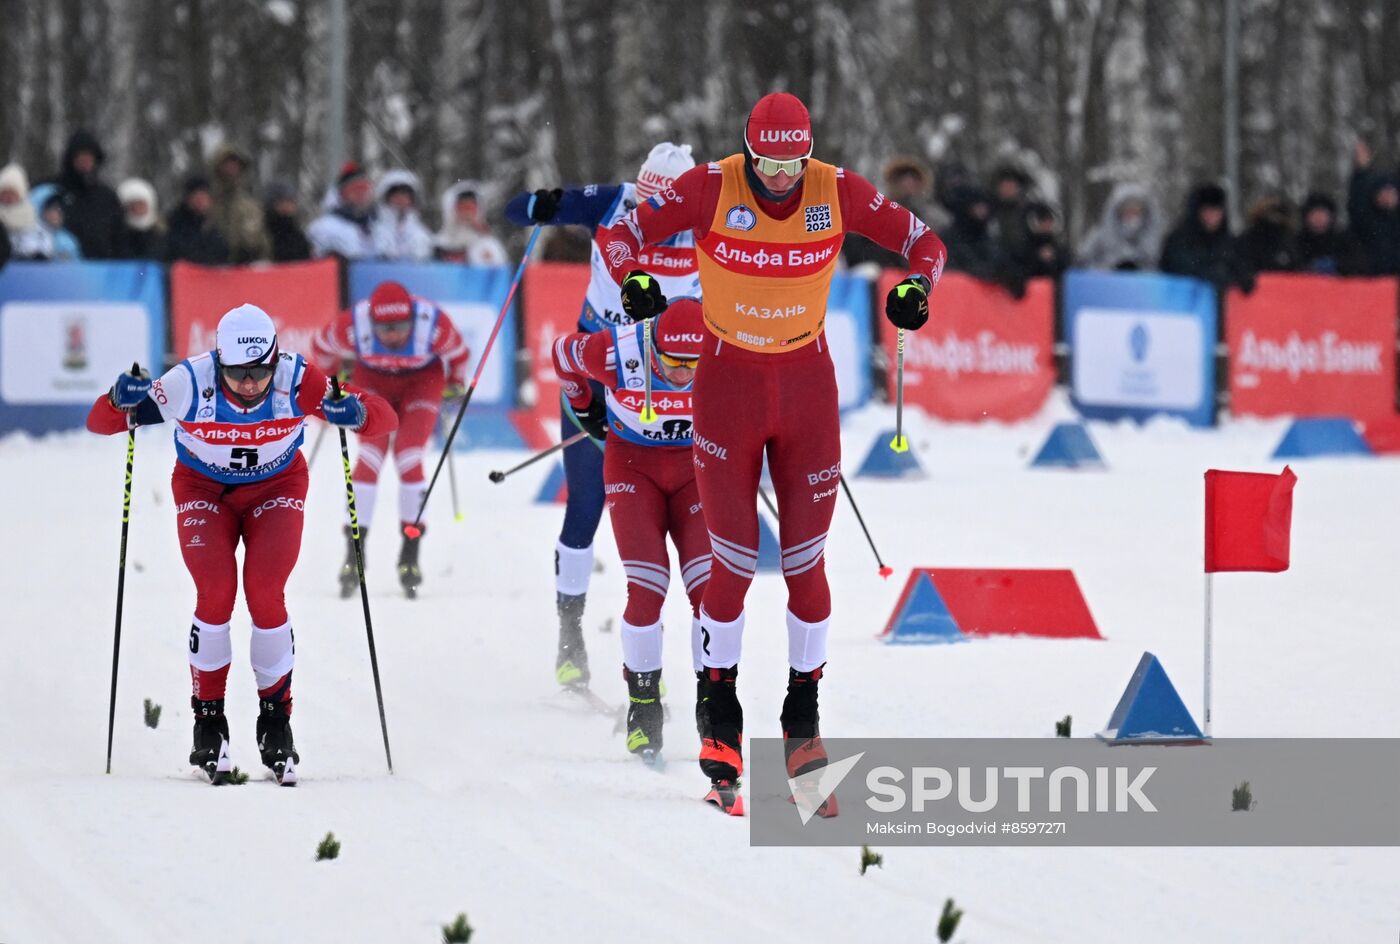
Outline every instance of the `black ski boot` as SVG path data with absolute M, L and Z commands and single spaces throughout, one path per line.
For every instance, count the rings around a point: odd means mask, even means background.
M 418 561 L 419 543 L 426 530 L 426 526 L 401 525 L 403 541 L 398 562 L 398 572 L 401 585 L 408 599 L 416 599 L 417 589 L 422 584 L 422 574 Z M 410 536 L 410 529 L 417 532 L 415 536 Z
M 663 713 L 661 699 L 661 670 L 634 672 L 624 666 L 623 676 L 628 685 L 629 701 L 626 723 L 627 751 L 637 755 L 650 766 L 654 766 L 659 762 L 663 741 Z
M 582 620 L 586 599 L 586 595 L 569 595 L 558 593 L 557 598 L 557 607 L 560 623 L 556 668 L 556 680 L 567 689 L 585 689 L 590 685 L 590 675 L 586 650 L 583 637 Z
M 816 788 L 819 775 L 828 762 L 828 757 L 819 732 L 818 686 L 824 670 L 823 666 L 802 673 L 790 667 L 787 692 L 780 717 L 783 731 L 787 777 L 798 782 L 798 789 L 805 793 L 805 801 L 811 805 L 806 808 L 823 817 L 834 817 L 839 813 L 835 793 L 823 798 Z
M 189 762 L 200 769 L 213 785 L 222 785 L 233 771 L 228 748 L 229 729 L 224 710 L 224 699 L 202 700 L 192 696 L 191 703 L 194 715 L 193 739 Z
M 359 575 L 355 543 L 351 529 L 347 524 L 343 529 L 347 542 L 347 555 L 339 574 L 340 595 L 342 599 L 348 598 L 355 594 L 359 585 Z M 367 528 L 360 528 L 361 548 L 367 543 Z
M 702 670 L 695 672 L 697 686 L 696 688 L 695 717 L 698 734 L 703 738 L 705 721 L 707 714 L 705 672 Z
M 715 782 L 723 781 L 736 782 L 742 774 L 742 739 L 743 713 L 735 689 L 738 669 L 736 665 L 727 669 L 705 668 L 703 675 L 704 701 L 705 710 L 701 728 L 701 748 L 699 760 L 702 771 Z
M 257 741 L 263 764 L 272 770 L 279 784 L 286 786 L 295 786 L 297 782 L 296 765 L 299 761 L 299 755 L 295 749 L 289 716 L 291 709 L 291 701 L 274 701 L 267 699 L 259 699 L 259 714 L 256 727 Z

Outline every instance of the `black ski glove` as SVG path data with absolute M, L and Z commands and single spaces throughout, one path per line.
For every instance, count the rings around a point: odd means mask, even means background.
M 891 289 L 887 297 L 885 311 L 888 320 L 899 329 L 916 330 L 923 326 L 928 319 L 928 308 L 927 297 L 930 286 L 927 280 L 921 276 L 912 276 L 901 281 Z
M 527 204 L 527 213 L 531 219 L 537 223 L 546 223 L 553 219 L 557 212 L 563 196 L 563 190 L 558 188 L 551 190 L 538 190 L 533 193 Z
M 625 276 L 621 286 L 622 306 L 634 323 L 660 315 L 668 306 L 668 301 L 662 291 L 658 279 L 641 270 L 634 270 Z
M 605 404 L 596 396 L 585 410 L 580 410 L 571 404 L 571 408 L 578 423 L 592 438 L 601 441 L 605 439 L 607 434 L 607 416 Z

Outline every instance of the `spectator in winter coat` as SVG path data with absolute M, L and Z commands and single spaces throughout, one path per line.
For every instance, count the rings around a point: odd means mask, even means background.
M 167 256 L 168 261 L 185 261 L 208 266 L 226 265 L 231 254 L 212 216 L 213 202 L 209 180 L 200 174 L 186 179 L 181 202 L 168 217 Z
M 1400 187 L 1395 178 L 1374 170 L 1371 152 L 1364 142 L 1357 142 L 1353 170 L 1348 192 L 1348 213 L 1350 224 L 1350 235 L 1362 254 L 1361 275 L 1400 275 Z
M 63 206 L 64 225 L 77 240 L 84 258 L 99 259 L 125 258 L 127 254 L 125 242 L 126 226 L 121 204 L 114 190 L 100 180 L 99 174 L 106 155 L 95 137 L 86 131 L 76 131 L 66 146 L 58 176 L 53 182 L 58 185 Z
M 367 259 L 376 256 L 376 249 L 372 234 L 372 226 L 376 216 L 374 189 L 372 182 L 360 165 L 352 161 L 344 164 L 336 180 L 336 189 L 329 209 L 310 224 L 307 231 L 313 254 L 317 258 L 334 255 L 346 260 Z
M 52 253 L 43 249 L 46 244 L 45 235 L 40 226 L 37 210 L 32 203 L 26 175 L 21 165 L 12 163 L 0 170 L 0 225 L 6 232 L 11 252 L 18 258 L 48 258 Z
M 228 263 L 241 264 L 270 259 L 271 249 L 264 225 L 263 212 L 258 200 L 253 196 L 246 174 L 251 164 L 251 157 L 233 144 L 224 144 L 215 151 L 210 166 L 211 215 L 220 234 L 229 249 Z
M 1249 223 L 1237 241 L 1239 253 L 1244 263 L 1254 272 L 1277 271 L 1294 271 L 1298 266 L 1294 228 L 1295 210 L 1287 198 L 1280 195 L 1271 195 L 1260 199 L 1249 209 L 1247 216 Z
M 1113 189 L 1104 207 L 1098 224 L 1088 232 L 1079 249 L 1078 265 L 1088 268 L 1114 270 L 1155 270 L 1159 259 L 1162 237 L 1162 215 L 1148 190 L 1140 184 L 1120 181 Z
M 996 234 L 1009 251 L 1019 250 L 1019 240 L 1025 234 L 1024 215 L 1032 182 L 1030 177 L 1018 167 L 1012 164 L 1003 164 L 994 171 L 991 181 L 992 214 Z
M 1021 274 L 1026 278 L 1046 277 L 1058 280 L 1070 263 L 1070 256 L 1061 236 L 1058 217 L 1048 204 L 1038 201 L 1031 201 L 1025 204 L 1021 219 L 1020 234 L 1008 251 Z
M 34 187 L 30 194 L 30 202 L 37 216 L 38 225 L 32 232 L 32 241 L 16 244 L 14 250 L 16 258 L 43 261 L 76 261 L 83 258 L 80 245 L 74 235 L 66 229 L 61 191 L 54 183 L 43 183 Z
M 509 264 L 509 258 L 504 246 L 491 232 L 483 217 L 476 183 L 472 181 L 459 181 L 443 193 L 441 200 L 443 226 L 435 238 L 435 258 L 442 260 L 482 266 L 503 266 Z
M 433 249 L 433 237 L 423 222 L 418 209 L 419 179 L 408 170 L 396 169 L 385 173 L 379 181 L 377 214 L 371 228 L 376 256 L 393 261 L 425 261 L 431 258 Z
M 1220 292 L 1233 285 L 1248 294 L 1252 292 L 1255 284 L 1254 274 L 1240 256 L 1236 242 L 1231 235 L 1227 216 L 1225 191 L 1214 183 L 1197 186 L 1189 195 L 1183 218 L 1167 237 L 1162 254 L 1160 268 L 1165 273 L 1194 277 L 1212 283 Z
M 1024 296 L 1025 282 L 1002 245 L 991 233 L 992 200 L 987 192 L 976 187 L 964 185 L 953 190 L 948 196 L 947 204 L 953 215 L 953 223 L 937 234 L 949 248 L 946 269 L 950 271 L 962 271 L 979 280 L 1004 286 L 1016 299 Z
M 1315 192 L 1308 194 L 1300 210 L 1299 229 L 1295 245 L 1295 256 L 1299 271 L 1333 275 L 1351 275 L 1364 271 L 1365 259 L 1354 242 L 1342 231 L 1337 222 L 1337 206 L 1334 200 L 1325 194 Z
M 274 181 L 265 188 L 264 206 L 265 214 L 264 220 L 271 247 L 271 260 L 275 262 L 303 261 L 311 258 L 311 246 L 301 226 L 296 192 L 293 186 L 283 181 Z
M 149 182 L 139 178 L 129 178 L 118 184 L 117 193 L 124 210 L 127 228 L 126 241 L 129 258 L 154 260 L 165 258 L 165 227 L 159 217 L 155 190 Z

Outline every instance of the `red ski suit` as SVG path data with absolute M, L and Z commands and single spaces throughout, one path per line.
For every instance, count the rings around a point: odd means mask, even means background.
M 826 293 L 844 233 L 857 232 L 910 259 L 911 272 L 937 282 L 946 254 L 941 240 L 906 208 L 888 199 L 859 175 L 811 159 L 801 181 L 778 203 L 753 190 L 745 173 L 746 157 L 736 156 L 691 169 L 614 226 L 601 243 L 615 279 L 636 268 L 640 248 L 687 228 L 696 236 L 706 325 L 711 336 L 703 351 L 694 388 L 694 463 L 714 552 L 714 567 L 703 597 L 701 620 L 708 639 L 704 665 L 726 668 L 738 662 L 743 624 L 743 601 L 757 562 L 758 530 L 756 497 L 765 450 L 778 502 L 783 573 L 788 586 L 789 663 L 802 672 L 824 663 L 830 596 L 823 564 L 824 546 L 839 486 L 840 453 L 837 387 L 824 330 Z
M 276 684 L 291 670 L 291 630 L 284 597 L 285 586 L 299 555 L 308 478 L 306 463 L 299 450 L 282 470 L 266 478 L 241 484 L 224 484 L 179 461 L 172 474 L 175 519 L 183 560 L 195 583 L 197 596 L 190 642 L 190 657 L 196 698 L 222 698 L 228 666 L 228 630 L 238 586 L 238 569 L 235 554 L 240 538 L 244 545 L 243 586 L 254 629 L 254 666 L 259 667 L 259 651 L 278 650 L 260 663 L 287 667 L 258 680 L 264 694 L 281 689 L 281 701 L 290 697 L 289 687 Z M 308 363 L 293 397 L 302 415 L 323 417 L 320 403 L 330 389 L 326 374 Z M 367 415 L 360 434 L 383 435 L 395 429 L 395 414 L 381 398 L 347 386 L 344 392 L 360 394 Z M 87 419 L 88 430 L 108 436 L 128 430 L 128 414 L 116 409 L 104 393 L 93 405 Z M 133 415 L 140 426 L 164 421 L 155 399 L 164 397 L 160 382 Z M 177 365 L 166 378 L 182 369 Z M 214 396 L 225 397 L 221 389 Z
M 670 564 L 665 542 L 668 532 L 679 554 L 681 576 L 693 610 L 697 613 L 701 595 L 711 570 L 710 546 L 689 446 L 641 445 L 610 434 L 604 456 L 604 491 L 618 549 L 628 580 L 625 622 L 641 628 L 658 623 L 670 577 Z M 593 395 L 587 380 L 595 380 L 610 388 L 620 389 L 612 332 L 579 333 L 558 338 L 553 347 L 554 367 L 570 403 L 581 412 L 590 405 Z
M 350 380 L 361 388 L 384 398 L 399 417 L 397 432 L 360 437 L 353 477 L 356 486 L 358 519 L 365 528 L 371 524 L 377 495 L 377 480 L 391 443 L 400 481 L 399 519 L 405 524 L 415 522 L 426 486 L 423 458 L 441 410 L 446 383 L 462 384 L 470 354 L 467 343 L 445 312 L 423 299 L 415 299 L 416 310 L 433 317 L 425 329 L 431 332 L 419 353 L 383 354 L 357 350 L 352 310 L 343 311 L 313 339 L 317 365 L 327 372 L 337 371 L 344 362 L 354 362 Z M 404 347 L 413 349 L 416 339 L 411 337 Z

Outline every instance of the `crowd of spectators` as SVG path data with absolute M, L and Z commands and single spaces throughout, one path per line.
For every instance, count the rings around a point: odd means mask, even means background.
M 221 145 L 210 156 L 207 167 L 186 176 L 164 215 L 155 187 L 145 179 L 131 177 L 113 188 L 104 176 L 105 151 L 94 135 L 81 130 L 70 137 L 55 174 L 35 180 L 16 162 L 0 168 L 0 266 L 9 259 L 44 261 L 138 259 L 218 265 L 295 261 L 324 257 L 405 261 L 447 260 L 480 265 L 506 264 L 508 253 L 486 224 L 476 184 L 459 180 L 441 198 L 442 226 L 435 233 L 424 218 L 422 187 L 416 175 L 404 169 L 389 170 L 375 179 L 356 162 L 345 163 L 310 222 L 292 183 L 275 179 L 258 186 L 251 154 L 232 144 Z
M 1019 299 L 1028 280 L 1037 277 L 1057 278 L 1069 267 L 1125 271 L 1156 271 L 1200 278 L 1221 288 L 1236 287 L 1250 293 L 1260 272 L 1302 272 L 1347 276 L 1400 276 L 1400 177 L 1379 170 L 1367 144 L 1357 143 L 1346 201 L 1346 226 L 1341 222 L 1337 201 L 1325 193 L 1311 192 L 1297 205 L 1283 193 L 1267 193 L 1248 206 L 1243 229 L 1236 231 L 1229 218 L 1225 189 L 1208 181 L 1191 188 L 1178 217 L 1170 221 L 1147 186 L 1128 181 L 1113 186 L 1098 218 L 1073 249 L 1067 242 L 1058 210 L 1037 193 L 1032 177 L 1014 165 L 1000 165 L 982 182 L 960 163 L 947 162 L 934 171 L 913 157 L 896 157 L 885 166 L 881 183 L 887 195 L 909 207 L 939 233 L 949 248 L 948 268 L 1000 286 Z M 844 251 L 848 265 L 898 265 L 896 257 L 863 239 L 850 238 Z
M 163 216 L 156 189 L 146 179 L 128 178 L 113 188 L 104 178 L 105 151 L 94 135 L 78 130 L 68 141 L 55 174 L 34 181 L 18 163 L 0 167 L 0 257 L 31 260 L 146 259 L 220 265 L 330 257 L 408 261 L 444 260 L 476 265 L 507 264 L 507 253 L 486 222 L 476 183 L 460 180 L 441 194 L 436 209 L 427 205 L 418 176 L 405 169 L 391 169 L 375 177 L 355 161 L 344 164 L 309 223 L 294 185 L 278 179 L 257 185 L 253 156 L 231 143 L 212 152 L 207 167 L 184 178 L 178 197 Z M 1222 187 L 1209 181 L 1192 188 L 1177 219 L 1169 220 L 1148 187 L 1127 181 L 1113 186 L 1097 220 L 1071 249 L 1058 210 L 1038 192 L 1032 176 L 1013 164 L 999 165 L 983 180 L 955 160 L 933 170 L 915 157 L 897 157 L 886 163 L 880 182 L 888 197 L 907 206 L 939 233 L 949 247 L 947 268 L 1002 287 L 1018 299 L 1034 277 L 1058 278 L 1068 268 L 1156 271 L 1198 277 L 1219 286 L 1252 291 L 1258 272 L 1276 271 L 1350 275 L 1400 275 L 1400 178 L 1379 168 L 1368 145 L 1357 142 L 1342 222 L 1337 201 L 1325 193 L 1308 193 L 1299 206 L 1282 193 L 1266 194 L 1248 206 L 1242 231 L 1235 232 Z M 848 266 L 900 266 L 902 259 L 858 236 L 851 236 L 843 252 Z M 587 240 L 575 248 L 550 250 L 560 257 L 587 256 Z M 429 227 L 429 213 L 441 222 L 436 232 Z

